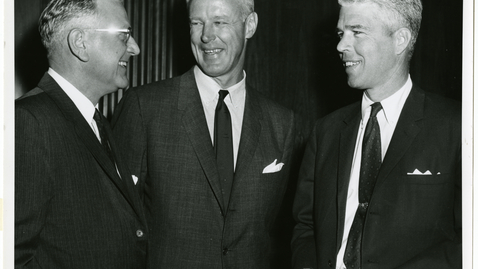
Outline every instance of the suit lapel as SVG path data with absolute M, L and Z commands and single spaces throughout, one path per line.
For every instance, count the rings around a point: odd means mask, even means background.
M 402 110 L 391 140 L 378 175 L 377 178 L 377 182 L 375 188 L 379 187 L 387 177 L 390 172 L 404 155 L 421 129 L 420 120 L 423 118 L 425 93 L 416 87 L 413 87 L 406 101 Z
M 388 149 L 379 172 L 375 188 L 376 190 L 403 156 L 421 129 L 419 121 L 423 116 L 424 93 L 414 86 L 403 108 Z M 353 158 L 357 136 L 361 118 L 360 105 L 360 101 L 345 118 L 343 122 L 345 126 L 340 133 L 338 164 L 337 200 L 338 208 L 338 223 L 340 223 L 337 232 L 337 251 L 340 246 L 343 235 L 347 194 Z
M 179 88 L 178 109 L 183 112 L 182 123 L 186 131 L 210 186 L 223 212 L 225 216 L 225 211 L 223 197 L 221 191 L 214 150 L 208 128 L 202 104 L 193 73 L 193 69 L 192 69 L 181 77 Z
M 121 192 L 131 205 L 133 204 L 129 196 L 127 188 L 125 184 L 118 175 L 116 169 L 112 164 L 107 154 L 102 147 L 99 141 L 91 128 L 73 102 L 53 79 L 46 73 L 38 85 L 44 92 L 50 96 L 50 97 L 62 112 L 67 120 L 71 122 L 72 129 L 74 129 L 78 138 L 90 152 L 105 172 Z
M 115 140 L 113 138 L 114 136 L 110 128 L 109 124 L 105 124 L 104 129 L 110 139 L 109 141 L 116 163 L 117 168 L 121 178 L 115 177 L 120 180 L 117 185 L 125 196 L 128 201 L 140 219 L 144 220 L 145 218 L 144 212 L 141 200 L 139 195 L 137 192 L 132 179 L 132 175 L 129 170 L 127 165 L 123 161 L 121 157 L 117 155 L 118 152 Z
M 240 179 L 243 174 L 249 170 L 249 167 L 252 162 L 254 154 L 258 146 L 259 140 L 261 133 L 262 110 L 255 92 L 247 86 L 245 105 L 240 141 L 236 165 L 233 187 L 237 184 L 238 179 Z
M 344 126 L 340 133 L 339 144 L 338 168 L 337 195 L 337 211 L 338 223 L 339 223 L 337 231 L 337 248 L 339 248 L 343 237 L 345 216 L 346 203 L 351 172 L 352 163 L 358 131 L 361 119 L 360 102 L 355 105 L 350 114 L 346 116 L 343 122 Z

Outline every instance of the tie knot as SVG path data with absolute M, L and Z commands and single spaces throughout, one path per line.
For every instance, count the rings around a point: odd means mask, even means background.
M 221 103 L 224 99 L 229 93 L 227 90 L 220 90 L 219 93 L 219 100 Z
M 380 102 L 376 102 L 371 105 L 372 108 L 371 112 L 371 116 L 369 117 L 376 117 L 376 116 L 378 113 L 382 108 L 381 104 Z
M 95 109 L 95 112 L 93 118 L 96 122 L 100 122 L 101 121 L 101 117 L 100 113 L 98 109 Z

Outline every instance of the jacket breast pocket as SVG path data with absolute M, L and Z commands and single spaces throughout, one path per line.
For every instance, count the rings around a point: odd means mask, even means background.
M 408 184 L 427 185 L 436 185 L 443 184 L 447 181 L 445 180 L 451 175 L 449 174 L 441 174 L 437 175 L 408 175 L 404 178 Z

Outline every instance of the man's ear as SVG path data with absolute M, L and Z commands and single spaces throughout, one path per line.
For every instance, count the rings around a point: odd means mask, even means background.
M 87 48 L 85 40 L 85 33 L 83 30 L 79 29 L 72 29 L 68 35 L 67 39 L 68 43 L 71 53 L 81 61 L 86 62 L 89 60 L 89 57 Z
M 251 38 L 254 34 L 257 28 L 258 22 L 258 18 L 257 13 L 253 12 L 247 16 L 245 23 L 246 27 L 246 39 L 247 39 Z
M 411 31 L 407 28 L 400 28 L 394 33 L 395 41 L 395 53 L 398 55 L 402 54 L 408 47 L 410 43 L 411 39 Z

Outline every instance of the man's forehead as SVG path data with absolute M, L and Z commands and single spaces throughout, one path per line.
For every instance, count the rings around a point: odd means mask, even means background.
M 103 27 L 108 28 L 129 27 L 129 20 L 122 0 L 97 0 L 97 20 L 103 24 L 102 28 Z
M 192 15 L 203 12 L 207 13 L 209 17 L 229 17 L 234 15 L 240 13 L 240 5 L 237 1 L 225 0 L 194 0 L 191 6 L 192 8 L 189 9 L 190 15 Z
M 369 29 L 376 25 L 380 20 L 379 15 L 380 17 L 378 6 L 367 3 L 362 3 L 341 7 L 340 15 L 338 23 L 338 27 L 342 28 L 361 29 Z

